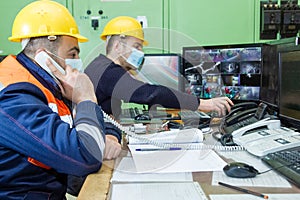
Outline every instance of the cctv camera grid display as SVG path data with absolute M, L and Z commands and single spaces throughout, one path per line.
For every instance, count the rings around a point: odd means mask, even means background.
M 186 79 L 185 86 L 185 91 L 198 97 L 203 98 L 211 98 L 219 96 L 227 96 L 232 99 L 239 100 L 258 100 L 260 92 L 261 70 L 261 47 L 239 47 L 231 48 L 217 47 L 213 48 L 199 47 L 193 47 L 189 48 L 183 48 L 183 55 L 184 59 L 183 66 L 183 74 Z

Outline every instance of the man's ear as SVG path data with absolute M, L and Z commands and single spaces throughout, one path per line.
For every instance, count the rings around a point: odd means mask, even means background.
M 113 45 L 113 50 L 116 51 L 119 55 L 122 51 L 122 45 L 120 41 L 118 40 L 116 40 Z
M 43 48 L 40 48 L 35 51 L 35 55 L 36 55 L 42 51 L 47 51 Z

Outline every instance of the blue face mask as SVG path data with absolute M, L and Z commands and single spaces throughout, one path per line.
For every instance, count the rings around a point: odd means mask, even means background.
M 132 48 L 132 51 L 128 58 L 126 59 L 127 63 L 128 63 L 134 67 L 136 69 L 138 69 L 141 65 L 143 63 L 144 57 L 144 52 L 138 50 L 134 48 Z
M 136 49 L 137 48 L 134 48 L 122 42 L 121 43 L 128 48 L 130 48 L 131 52 L 131 53 L 128 57 L 127 59 L 125 56 L 121 55 L 126 61 L 126 62 L 132 66 L 134 70 L 140 69 L 138 68 L 143 64 L 144 60 L 144 52 Z

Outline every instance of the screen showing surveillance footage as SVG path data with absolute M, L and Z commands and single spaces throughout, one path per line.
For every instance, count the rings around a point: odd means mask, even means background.
M 183 67 L 182 71 L 185 78 L 184 87 L 185 92 L 192 94 L 200 98 L 212 98 L 220 96 L 225 96 L 235 100 L 259 100 L 260 94 L 261 68 L 262 55 L 261 50 L 261 45 L 226 45 L 222 46 L 192 47 L 183 47 Z

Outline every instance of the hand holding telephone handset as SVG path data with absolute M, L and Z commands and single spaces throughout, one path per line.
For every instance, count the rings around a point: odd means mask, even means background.
M 63 96 L 75 103 L 78 103 L 85 100 L 90 100 L 97 103 L 97 100 L 95 94 L 93 85 L 87 75 L 76 70 L 74 70 L 69 66 L 67 64 L 65 70 L 49 56 L 44 50 L 35 55 L 35 61 L 46 71 L 53 77 L 56 82 L 60 87 L 62 91 Z M 80 87 L 77 86 L 80 85 Z
M 46 71 L 52 76 L 59 85 L 59 81 L 56 76 L 54 76 L 52 72 L 48 66 L 47 65 L 47 59 L 49 59 L 51 63 L 55 66 L 58 71 L 64 75 L 65 75 L 65 70 L 56 62 L 44 51 L 42 51 L 37 54 L 36 54 L 35 58 L 34 58 L 37 63 Z

